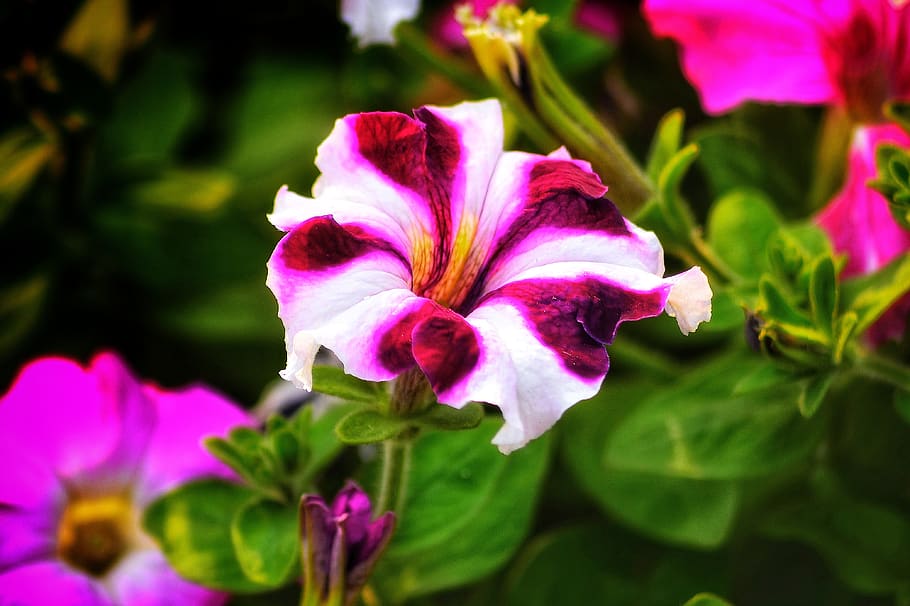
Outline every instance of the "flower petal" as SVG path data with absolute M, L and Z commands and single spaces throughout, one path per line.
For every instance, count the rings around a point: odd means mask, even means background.
M 478 232 L 490 252 L 478 291 L 467 300 L 472 303 L 486 292 L 496 289 L 528 269 L 556 262 L 598 262 L 633 267 L 658 275 L 663 273 L 663 252 L 655 235 L 640 229 L 623 218 L 613 203 L 603 197 L 606 189 L 587 163 L 569 158 L 562 149 L 547 157 L 510 151 L 501 157 L 488 191 L 485 214 Z
M 687 335 L 696 330 L 700 323 L 710 321 L 712 310 L 711 301 L 713 294 L 707 278 L 700 268 L 696 266 L 678 275 L 667 277 L 666 281 L 672 285 L 666 304 L 666 311 L 669 316 L 677 319 L 678 326 L 683 334 Z
M 0 573 L 0 596 L 5 604 L 12 606 L 44 606 L 51 604 L 89 606 L 115 606 L 100 583 L 87 576 L 74 571 L 60 562 L 47 560 L 31 563 Z
M 470 401 L 485 401 L 502 409 L 505 425 L 493 440 L 505 454 L 517 449 L 544 432 L 575 402 L 591 397 L 597 392 L 609 366 L 609 360 L 603 345 L 611 343 L 620 322 L 658 315 L 664 308 L 671 285 L 652 274 L 621 267 L 606 268 L 600 265 L 587 263 L 570 264 L 566 263 L 539 268 L 487 295 L 479 306 L 466 319 L 476 332 L 479 344 L 479 357 L 473 368 L 449 388 L 436 392 L 441 402 L 459 407 Z
M 124 606 L 168 606 L 176 604 L 191 606 L 220 606 L 227 602 L 228 594 L 212 590 L 192 583 L 181 578 L 169 565 L 161 552 L 155 549 L 147 549 L 130 553 L 107 577 L 105 582 L 117 604 Z
M 288 361 L 283 377 L 306 389 L 311 389 L 311 368 L 319 346 L 327 343 L 317 337 L 317 331 L 324 329 L 331 334 L 333 325 L 340 317 L 350 315 L 351 308 L 380 293 L 399 292 L 408 297 L 414 297 L 408 289 L 409 275 L 407 264 L 393 249 L 392 245 L 358 225 L 342 225 L 328 217 L 318 217 L 305 222 L 292 230 L 280 241 L 268 263 L 267 284 L 275 295 L 279 305 L 279 315 L 285 324 Z
M 892 216 L 886 199 L 878 192 L 868 186 L 867 182 L 876 177 L 875 150 L 880 143 L 894 143 L 910 148 L 910 138 L 899 127 L 891 125 L 859 127 L 854 134 L 849 155 L 845 185 L 816 219 L 819 225 L 830 236 L 836 252 L 846 254 L 848 258 L 842 277 L 850 277 L 870 273 L 882 267 L 902 253 L 910 249 L 910 233 L 899 225 Z
M 825 31 L 847 17 L 844 10 L 835 10 L 834 3 L 822 4 L 808 1 L 782 2 L 774 0 L 754 0 L 750 2 L 728 2 L 724 0 L 692 0 L 683 3 L 672 0 L 646 0 L 642 11 L 656 35 L 672 37 L 680 43 L 682 64 L 687 77 L 699 92 L 705 109 L 712 114 L 724 112 L 747 100 L 784 103 L 826 103 L 838 101 L 838 94 L 830 78 L 823 54 Z
M 157 409 L 158 421 L 148 447 L 141 476 L 138 480 L 134 495 L 139 505 L 143 506 L 164 492 L 183 482 L 203 476 L 235 477 L 231 471 L 206 451 L 201 442 L 205 436 L 225 436 L 232 427 L 253 425 L 253 421 L 245 412 L 224 397 L 210 389 L 202 386 L 196 386 L 175 391 L 166 391 L 153 387 L 146 387 L 146 393 Z
M 88 369 L 84 369 L 74 362 L 58 358 L 44 358 L 33 362 L 24 368 L 0 404 L 0 434 L 5 442 L 16 445 L 16 450 L 22 457 L 45 462 L 62 480 L 88 491 L 103 491 L 110 487 L 127 485 L 135 474 L 155 421 L 154 410 L 142 393 L 139 384 L 114 354 L 101 354 L 94 359 Z

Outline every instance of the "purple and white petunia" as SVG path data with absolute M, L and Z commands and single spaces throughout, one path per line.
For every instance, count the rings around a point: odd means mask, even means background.
M 87 606 L 162 606 L 169 604 L 216 606 L 224 603 L 228 595 L 197 586 L 179 577 L 140 526 L 141 514 L 150 501 L 178 484 L 202 476 L 232 477 L 230 471 L 206 452 L 200 442 L 205 435 L 222 435 L 235 425 L 251 423 L 247 416 L 223 397 L 201 386 L 171 392 L 139 383 L 114 354 L 97 355 L 88 368 L 63 358 L 43 358 L 26 365 L 0 403 L 0 457 L 5 463 L 0 482 L 0 603 L 21 606 L 43 606 L 47 604 L 77 604 Z
M 655 316 L 667 309 L 686 333 L 710 317 L 711 288 L 699 268 L 665 279 L 663 251 L 655 235 L 628 222 L 604 195 L 607 189 L 586 162 L 572 159 L 563 148 L 547 156 L 502 150 L 503 128 L 499 102 L 490 100 L 445 107 L 421 107 L 411 117 L 388 111 L 344 116 L 319 148 L 316 163 L 321 172 L 310 199 L 281 188 L 270 221 L 286 233 L 268 263 L 268 285 L 276 296 L 286 330 L 287 366 L 281 376 L 310 390 L 313 359 L 321 345 L 335 352 L 349 374 L 371 381 L 388 381 L 415 367 L 424 373 L 440 402 L 458 408 L 473 400 L 499 406 L 506 423 L 492 441 L 506 454 L 545 432 L 570 406 L 597 393 L 610 364 L 604 345 L 611 343 L 619 323 Z

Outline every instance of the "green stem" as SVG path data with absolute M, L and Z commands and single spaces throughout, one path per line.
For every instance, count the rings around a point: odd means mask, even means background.
M 737 276 L 717 255 L 713 248 L 702 238 L 700 233 L 691 233 L 689 239 L 690 251 L 686 260 L 701 267 L 710 278 L 713 283 L 721 285 L 728 284 L 736 280 Z
M 383 443 L 381 485 L 374 512 L 379 515 L 387 511 L 394 511 L 400 521 L 406 498 L 406 494 L 411 462 L 412 448 L 412 440 L 406 437 L 389 440 Z
M 539 41 L 534 56 L 530 61 L 530 71 L 534 72 L 534 76 L 538 97 L 550 96 L 556 104 L 542 111 L 552 129 L 561 134 L 569 134 L 568 139 L 571 147 L 573 143 L 578 144 L 578 151 L 594 164 L 603 180 L 611 187 L 611 198 L 615 197 L 618 205 L 626 213 L 632 213 L 653 196 L 653 186 L 647 176 L 619 139 L 611 132 L 597 115 L 587 104 L 563 79 Z
M 441 52 L 432 46 L 427 38 L 420 29 L 410 22 L 403 22 L 394 30 L 398 46 L 402 52 L 428 69 L 441 75 L 474 97 L 479 98 L 488 97 L 494 94 L 483 77 L 470 67 L 468 63 L 457 57 Z
M 910 368 L 891 359 L 873 352 L 868 352 L 856 357 L 854 361 L 854 371 L 863 376 L 889 384 L 910 393 Z

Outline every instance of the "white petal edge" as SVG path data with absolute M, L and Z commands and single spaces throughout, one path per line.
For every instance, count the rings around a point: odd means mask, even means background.
M 412 19 L 417 16 L 420 6 L 420 0 L 341 0 L 341 18 L 350 27 L 352 34 L 356 37 L 361 48 L 373 44 L 395 44 L 394 30 L 398 23 Z
M 682 334 L 687 335 L 696 330 L 699 324 L 710 320 L 712 312 L 711 301 L 713 294 L 706 276 L 699 267 L 696 266 L 682 273 L 664 279 L 672 285 L 665 308 L 666 313 L 677 320 L 678 325 Z

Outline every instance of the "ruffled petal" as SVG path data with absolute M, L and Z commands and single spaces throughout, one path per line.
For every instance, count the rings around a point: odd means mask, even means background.
M 100 583 L 87 576 L 74 571 L 60 562 L 47 560 L 31 563 L 0 573 L 0 596 L 2 603 L 17 606 L 46 606 L 50 604 L 88 606 L 116 606 Z
M 502 156 L 490 184 L 479 234 L 483 234 L 490 253 L 474 299 L 510 281 L 524 270 L 557 262 L 594 262 L 633 267 L 659 276 L 664 270 L 663 251 L 656 236 L 625 220 L 612 202 L 603 197 L 607 190 L 585 161 L 572 160 L 562 148 L 548 157 L 510 151 Z
M 212 590 L 192 583 L 183 579 L 169 566 L 161 552 L 153 549 L 131 552 L 108 576 L 105 581 L 109 591 L 119 606 L 168 606 L 178 604 L 188 606 L 220 606 L 228 601 L 228 594 Z
M 839 94 L 832 81 L 823 54 L 825 36 L 848 17 L 847 2 L 822 3 L 805 1 L 783 2 L 775 0 L 756 0 L 749 2 L 729 2 L 725 0 L 693 0 L 686 2 L 671 0 L 645 0 L 643 14 L 656 34 L 674 38 L 681 46 L 681 59 L 686 76 L 699 92 L 704 108 L 711 113 L 722 113 L 747 100 L 783 103 L 826 103 L 838 101 Z
M 86 370 L 73 361 L 57 358 L 42 358 L 24 368 L 0 404 L 0 435 L 22 458 L 46 463 L 55 475 L 67 483 L 89 492 L 106 490 L 113 486 L 128 486 L 136 471 L 155 422 L 154 409 L 144 396 L 139 385 L 120 360 L 114 354 L 100 354 Z
M 317 334 L 323 330 L 330 336 L 334 331 L 333 327 L 343 317 L 350 317 L 355 306 L 354 316 L 363 310 L 363 303 L 381 293 L 398 292 L 410 297 L 408 265 L 387 241 L 360 226 L 349 224 L 342 225 L 327 217 L 318 217 L 305 222 L 291 231 L 282 239 L 269 261 L 267 284 L 275 295 L 279 306 L 279 314 L 285 325 L 288 362 L 282 376 L 303 388 L 310 389 L 312 364 L 320 344 L 330 346 Z
M 653 274 L 623 267 L 612 267 L 589 263 L 563 263 L 530 270 L 514 281 L 488 294 L 466 320 L 477 334 L 478 358 L 472 369 L 447 389 L 436 392 L 440 402 L 459 407 L 470 401 L 485 401 L 502 409 L 505 425 L 493 440 L 505 454 L 519 448 L 551 427 L 565 411 L 577 401 L 591 397 L 597 392 L 610 364 L 604 345 L 611 343 L 619 323 L 655 316 L 662 312 L 672 285 Z
M 153 387 L 146 387 L 146 393 L 157 409 L 158 422 L 147 449 L 143 469 L 134 492 L 138 505 L 142 507 L 159 495 L 180 483 L 203 476 L 235 477 L 232 472 L 205 450 L 202 444 L 203 438 L 211 436 L 225 437 L 231 428 L 244 425 L 248 426 L 255 423 L 244 411 L 216 392 L 203 386 L 195 386 L 176 391 L 166 391 Z
M 669 316 L 675 318 L 682 333 L 687 335 L 696 330 L 700 323 L 710 321 L 712 312 L 711 302 L 713 294 L 706 275 L 696 266 L 680 274 L 667 277 L 666 281 L 671 284 L 671 288 L 666 305 L 666 311 Z

